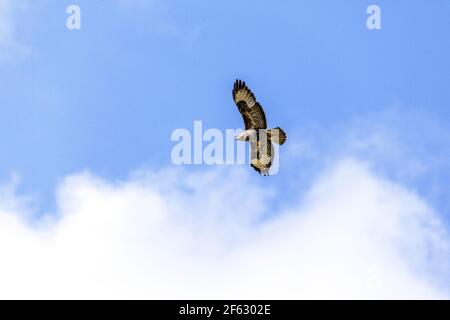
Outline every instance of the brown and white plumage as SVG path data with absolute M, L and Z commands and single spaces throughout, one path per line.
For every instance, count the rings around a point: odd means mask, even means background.
M 238 140 L 250 141 L 251 147 L 251 166 L 262 175 L 268 175 L 274 159 L 272 142 L 282 145 L 286 140 L 286 135 L 283 130 L 278 127 L 273 129 L 267 129 L 267 120 L 263 108 L 257 100 L 252 92 L 246 85 L 244 81 L 236 80 L 233 90 L 233 98 L 243 118 L 246 131 L 237 137 Z
M 236 80 L 233 91 L 233 98 L 237 106 L 239 111 L 243 117 L 246 130 L 251 129 L 266 129 L 267 127 L 266 117 L 264 111 L 262 107 L 256 100 L 254 95 L 244 82 L 240 80 Z

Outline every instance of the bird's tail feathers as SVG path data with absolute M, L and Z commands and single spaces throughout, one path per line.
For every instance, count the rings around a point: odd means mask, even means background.
M 267 130 L 267 134 L 269 138 L 272 142 L 277 144 L 282 145 L 286 142 L 287 136 L 285 132 L 279 127 L 278 127 L 271 129 Z

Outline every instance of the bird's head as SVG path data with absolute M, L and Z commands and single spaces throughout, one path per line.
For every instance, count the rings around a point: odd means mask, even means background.
M 246 132 L 242 132 L 242 133 L 236 136 L 235 135 L 235 140 L 242 141 L 247 141 L 248 139 L 248 134 L 247 136 Z

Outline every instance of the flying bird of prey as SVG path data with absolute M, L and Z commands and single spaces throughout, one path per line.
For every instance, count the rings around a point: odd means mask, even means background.
M 262 175 L 267 176 L 272 165 L 274 158 L 272 143 L 276 143 L 280 145 L 284 144 L 287 137 L 284 131 L 278 127 L 271 129 L 267 129 L 267 123 L 265 114 L 263 108 L 257 101 L 253 93 L 246 85 L 244 81 L 236 80 L 233 90 L 233 98 L 243 118 L 246 130 L 236 137 L 237 140 L 250 142 L 251 153 L 251 166 Z

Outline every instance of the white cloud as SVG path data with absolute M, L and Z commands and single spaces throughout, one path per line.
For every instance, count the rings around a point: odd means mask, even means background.
M 252 171 L 237 169 L 222 169 L 205 173 L 188 173 L 181 170 L 167 169 L 154 174 L 142 172 L 123 182 L 111 183 L 85 173 L 67 177 L 57 191 L 58 215 L 47 215 L 31 227 L 14 206 L 0 205 L 0 297 L 51 298 L 448 298 L 449 239 L 437 215 L 414 193 L 375 176 L 366 165 L 356 160 L 342 160 L 328 169 L 315 181 L 306 195 L 298 194 L 298 204 L 277 212 L 270 212 L 272 197 L 283 197 L 282 190 L 267 190 L 256 182 Z M 13 195 L 0 197 L 2 203 Z
M 19 41 L 17 37 L 17 15 L 28 7 L 28 0 L 0 0 L 0 62 L 5 61 L 10 61 L 17 58 L 20 58 L 29 53 L 30 48 Z

